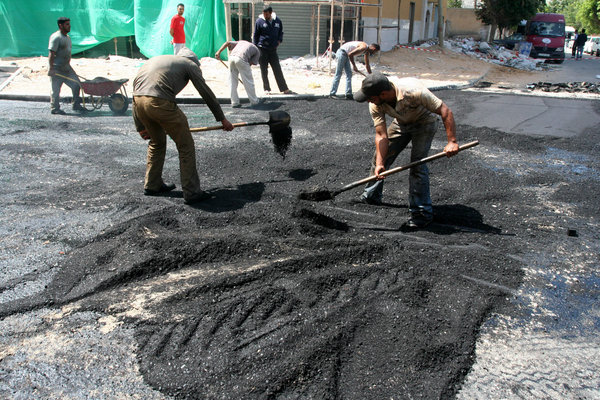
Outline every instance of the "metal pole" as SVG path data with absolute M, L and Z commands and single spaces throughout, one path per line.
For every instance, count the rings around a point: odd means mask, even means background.
M 330 51 L 329 58 L 329 73 L 331 76 L 332 70 L 332 56 L 331 58 L 332 53 L 334 38 L 333 39 L 334 10 L 334 0 L 331 0 L 331 4 L 330 5 L 331 9 L 330 22 L 329 48 L 328 51 Z
M 240 12 L 240 8 L 238 8 L 238 13 L 237 11 L 238 19 L 238 40 L 242 40 L 242 34 L 243 16 L 243 12 Z
M 255 30 L 255 19 L 254 21 L 255 15 L 255 4 L 253 1 L 252 6 L 252 25 L 251 38 L 251 42 L 253 41 Z
M 438 0 L 438 14 L 439 12 L 438 19 L 438 33 L 439 47 L 440 45 L 442 52 L 444 49 L 444 42 L 443 21 L 443 17 L 442 0 Z
M 232 37 L 231 16 L 231 8 L 229 3 L 226 3 L 225 8 L 225 17 L 226 33 L 226 37 L 229 41 Z
M 341 25 L 340 38 L 339 40 L 340 46 L 344 44 L 345 40 L 344 39 L 344 14 L 345 10 L 344 8 L 344 4 L 342 4 L 341 9 Z
M 318 68 L 319 58 L 319 49 L 318 51 L 320 40 L 320 21 L 321 9 L 321 5 L 320 3 L 317 7 L 318 12 L 317 21 L 317 26 L 316 45 L 316 49 L 317 61 L 316 65 Z
M 311 24 L 310 43 L 310 47 L 309 54 L 313 55 L 314 53 L 314 48 L 315 28 L 315 5 L 311 6 Z M 318 57 L 318 53 L 317 56 Z M 318 58 L 317 59 L 318 62 Z
M 377 43 L 381 45 L 381 41 L 382 23 L 382 18 L 383 0 L 380 0 L 379 3 L 380 6 L 378 12 L 378 25 L 379 25 L 377 37 Z M 381 52 L 380 50 L 377 54 L 378 54 L 378 63 L 380 62 Z M 438 0 L 441 1 L 443 0 Z

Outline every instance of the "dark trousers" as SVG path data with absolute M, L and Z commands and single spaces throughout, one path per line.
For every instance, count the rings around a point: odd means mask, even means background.
M 274 74 L 278 88 L 281 93 L 289 89 L 288 88 L 280 65 L 279 59 L 276 48 L 270 49 L 259 48 L 260 52 L 260 57 L 259 62 L 263 84 L 264 91 L 271 91 L 271 90 L 268 78 L 268 65 L 270 64 Z

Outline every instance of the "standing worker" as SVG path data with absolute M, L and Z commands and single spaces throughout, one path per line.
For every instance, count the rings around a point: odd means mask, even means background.
M 380 50 L 379 44 L 374 43 L 369 46 L 364 42 L 360 41 L 352 41 L 346 43 L 340 47 L 336 53 L 337 65 L 335 74 L 330 92 L 330 97 L 337 98 L 336 95 L 343 71 L 346 75 L 346 99 L 352 99 L 352 69 L 357 72 L 361 72 L 357 69 L 354 57 L 364 54 L 365 64 L 368 74 L 372 73 L 370 66 L 369 57 L 373 55 Z
M 376 134 L 375 140 L 376 150 L 372 161 L 371 174 L 377 176 L 379 180 L 369 183 L 361 197 L 361 201 L 371 204 L 382 204 L 383 178 L 380 174 L 390 167 L 403 149 L 412 141 L 411 162 L 424 158 L 428 155 L 432 141 L 438 127 L 438 120 L 436 114 L 441 116 L 445 127 L 448 142 L 444 150 L 449 157 L 457 154 L 459 149 L 456 139 L 456 128 L 452 111 L 416 78 L 404 78 L 393 84 L 382 74 L 377 72 L 368 76 L 363 80 L 361 90 L 354 94 L 354 99 L 359 102 L 368 101 L 370 113 L 374 123 Z M 409 182 L 409 209 L 411 216 L 406 225 L 411 228 L 424 228 L 433 221 L 433 213 L 430 195 L 429 172 L 426 163 L 410 169 Z M 386 125 L 386 114 L 395 118 L 388 129 Z
M 183 16 L 184 10 L 184 6 L 181 2 L 177 7 L 177 14 L 172 17 L 170 27 L 170 34 L 173 38 L 171 41 L 174 49 L 174 53 L 176 56 L 181 48 L 185 47 L 185 30 L 184 32 L 185 19 Z
M 190 80 L 198 91 L 217 120 L 221 122 L 225 131 L 230 131 L 234 129 L 233 125 L 226 119 L 217 99 L 212 91 L 204 81 L 197 56 L 190 50 L 184 46 L 177 55 L 164 55 L 151 58 L 141 67 L 133 83 L 133 117 L 136 128 L 144 140 L 150 139 L 148 147 L 144 194 L 150 196 L 160 195 L 175 190 L 175 184 L 165 184 L 162 179 L 162 174 L 166 151 L 167 135 L 175 142 L 179 153 L 181 185 L 185 204 L 194 204 L 211 197 L 201 190 L 198 173 L 196 168 L 195 147 L 186 116 L 178 107 L 175 101 L 178 93 L 185 88 Z
M 272 10 L 272 6 L 264 6 L 263 13 L 256 21 L 253 42 L 260 50 L 260 59 L 259 61 L 264 90 L 268 95 L 271 91 L 268 76 L 268 65 L 270 64 L 279 89 L 284 94 L 295 94 L 287 86 L 280 64 L 277 52 L 277 48 L 281 43 L 283 39 L 282 21 L 276 15 Z
M 220 60 L 220 53 L 226 48 L 230 49 L 229 60 L 229 78 L 231 103 L 233 108 L 238 108 L 242 106 L 237 92 L 238 80 L 238 74 L 240 75 L 251 105 L 256 105 L 264 103 L 264 99 L 260 99 L 256 96 L 253 75 L 252 77 L 251 65 L 257 65 L 260 57 L 260 51 L 255 45 L 247 41 L 242 40 L 238 41 L 226 41 L 215 54 L 215 58 Z
M 582 28 L 581 33 L 577 36 L 576 43 L 577 47 L 576 54 L 576 60 L 581 60 L 583 53 L 584 47 L 587 40 L 587 35 L 585 29 L 586 28 Z
M 577 46 L 576 45 L 576 40 L 578 36 L 578 31 L 579 30 L 575 29 L 571 43 L 572 49 L 572 58 L 575 58 Z
M 48 59 L 49 63 L 48 75 L 50 76 L 51 84 L 51 114 L 55 114 L 64 115 L 65 113 L 60 107 L 59 98 L 62 85 L 65 84 L 71 89 L 73 100 L 73 110 L 86 112 L 87 109 L 81 106 L 80 89 L 80 85 L 78 76 L 70 65 L 72 47 L 72 43 L 68 34 L 71 29 L 70 19 L 66 17 L 60 17 L 57 21 L 59 30 L 51 35 L 49 41 L 49 55 Z

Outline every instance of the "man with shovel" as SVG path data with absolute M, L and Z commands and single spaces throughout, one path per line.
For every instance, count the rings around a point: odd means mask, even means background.
M 163 183 L 162 174 L 167 142 L 166 135 L 170 136 L 176 144 L 179 154 L 181 182 L 185 204 L 194 204 L 211 197 L 201 190 L 199 176 L 196 168 L 195 147 L 186 116 L 178 107 L 175 101 L 178 93 L 185 88 L 190 80 L 193 84 L 225 131 L 230 131 L 235 128 L 225 117 L 217 98 L 204 81 L 197 56 L 184 46 L 177 55 L 164 55 L 151 58 L 140 69 L 133 83 L 133 118 L 138 132 L 145 141 L 149 139 L 144 194 L 148 196 L 156 196 L 172 191 L 176 185 Z
M 424 158 L 428 155 L 433 139 L 438 127 L 437 115 L 441 115 L 445 128 L 448 142 L 444 150 L 448 157 L 456 155 L 459 149 L 456 139 L 456 128 L 452 111 L 416 78 L 402 78 L 395 84 L 382 74 L 376 72 L 363 79 L 361 90 L 354 94 L 354 99 L 359 102 L 368 101 L 371 116 L 374 122 L 376 134 L 375 142 L 376 148 L 372 163 L 371 174 L 381 178 L 367 185 L 361 197 L 361 201 L 371 204 L 382 204 L 383 178 L 380 174 L 390 167 L 403 149 L 412 141 L 411 162 Z M 430 194 L 428 166 L 423 164 L 410 169 L 409 180 L 409 209 L 411 216 L 406 225 L 411 228 L 424 228 L 433 221 L 433 213 Z M 386 126 L 386 114 L 394 118 L 390 126 Z
M 48 75 L 50 76 L 51 84 L 51 114 L 55 114 L 64 115 L 65 113 L 60 107 L 59 98 L 62 85 L 65 84 L 71 88 L 73 99 L 73 110 L 86 112 L 88 110 L 81 106 L 79 77 L 70 65 L 72 45 L 70 37 L 68 35 L 71 29 L 70 19 L 66 17 L 60 17 L 57 21 L 59 30 L 51 35 L 49 41 L 49 55 L 48 59 L 49 63 Z

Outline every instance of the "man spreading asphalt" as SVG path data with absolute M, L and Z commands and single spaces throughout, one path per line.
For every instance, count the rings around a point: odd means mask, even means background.
M 186 43 L 184 27 L 185 23 L 185 18 L 183 17 L 184 9 L 184 4 L 180 3 L 177 7 L 177 14 L 172 17 L 170 27 L 170 34 L 173 38 L 171 42 L 173 45 L 174 50 L 174 54 L 177 55 L 181 48 L 185 47 L 185 41 Z
M 342 74 L 345 72 L 346 76 L 346 99 L 352 99 L 352 70 L 360 72 L 356 66 L 355 61 L 355 57 L 365 54 L 364 55 L 365 64 L 368 74 L 372 73 L 370 66 L 369 56 L 374 54 L 381 49 L 380 48 L 379 44 L 375 43 L 368 45 L 364 42 L 360 41 L 353 41 L 343 44 L 336 53 L 337 65 L 335 74 L 330 92 L 330 97 L 335 98 Z
M 268 65 L 270 64 L 279 89 L 284 94 L 295 94 L 288 87 L 281 68 L 277 52 L 277 48 L 283 40 L 283 33 L 282 22 L 272 10 L 272 6 L 264 6 L 263 13 L 255 22 L 255 30 L 252 43 L 260 49 L 260 59 L 259 61 L 264 90 L 267 94 L 271 92 L 270 84 L 268 78 Z
M 48 59 L 49 63 L 48 75 L 50 76 L 51 84 L 51 113 L 54 114 L 64 115 L 65 113 L 60 107 L 59 98 L 62 85 L 65 84 L 71 89 L 73 100 L 73 110 L 85 112 L 88 110 L 81 106 L 80 89 L 80 82 L 78 76 L 70 65 L 72 47 L 72 43 L 68 34 L 71 29 L 70 19 L 66 17 L 60 17 L 57 21 L 59 30 L 51 35 L 49 41 L 49 55 Z
M 181 182 L 185 204 L 194 204 L 211 197 L 201 190 L 198 173 L 196 168 L 195 147 L 186 116 L 178 107 L 175 101 L 178 93 L 185 88 L 190 80 L 214 115 L 217 121 L 221 122 L 225 131 L 230 131 L 234 129 L 233 125 L 226 119 L 218 101 L 214 94 L 204 81 L 197 56 L 190 50 L 184 47 L 179 51 L 178 55 L 164 55 L 151 58 L 140 69 L 133 83 L 133 118 L 138 132 L 145 141 L 149 139 L 144 194 L 150 196 L 160 195 L 172 191 L 176 185 L 163 183 L 162 174 L 167 145 L 166 136 L 170 136 L 176 144 L 179 153 Z
M 376 148 L 372 163 L 371 174 L 377 176 L 379 180 L 369 183 L 361 196 L 361 200 L 369 204 L 382 204 L 383 178 L 380 174 L 390 167 L 403 149 L 412 141 L 411 162 L 427 157 L 434 136 L 438 127 L 438 119 L 436 114 L 441 116 L 445 127 L 448 142 L 444 150 L 449 157 L 457 154 L 459 147 L 456 140 L 456 128 L 452 111 L 416 78 L 402 78 L 394 85 L 382 73 L 374 73 L 364 79 L 360 90 L 354 94 L 354 99 L 359 102 L 369 101 L 369 108 L 376 132 L 375 144 Z M 406 225 L 411 228 L 424 228 L 433 221 L 433 213 L 430 195 L 428 166 L 423 164 L 410 169 L 409 180 L 409 209 L 411 216 Z M 388 129 L 386 123 L 386 114 L 395 118 Z
M 231 103 L 233 108 L 238 108 L 242 106 L 237 92 L 238 80 L 238 75 L 241 76 L 242 81 L 250 102 L 253 106 L 264 102 L 264 99 L 259 99 L 256 95 L 253 76 L 252 77 L 251 65 L 257 65 L 260 57 L 260 50 L 253 44 L 243 40 L 238 41 L 226 41 L 215 54 L 215 58 L 220 60 L 220 53 L 226 48 L 230 49 L 229 60 L 229 70 L 230 74 L 229 79 Z

